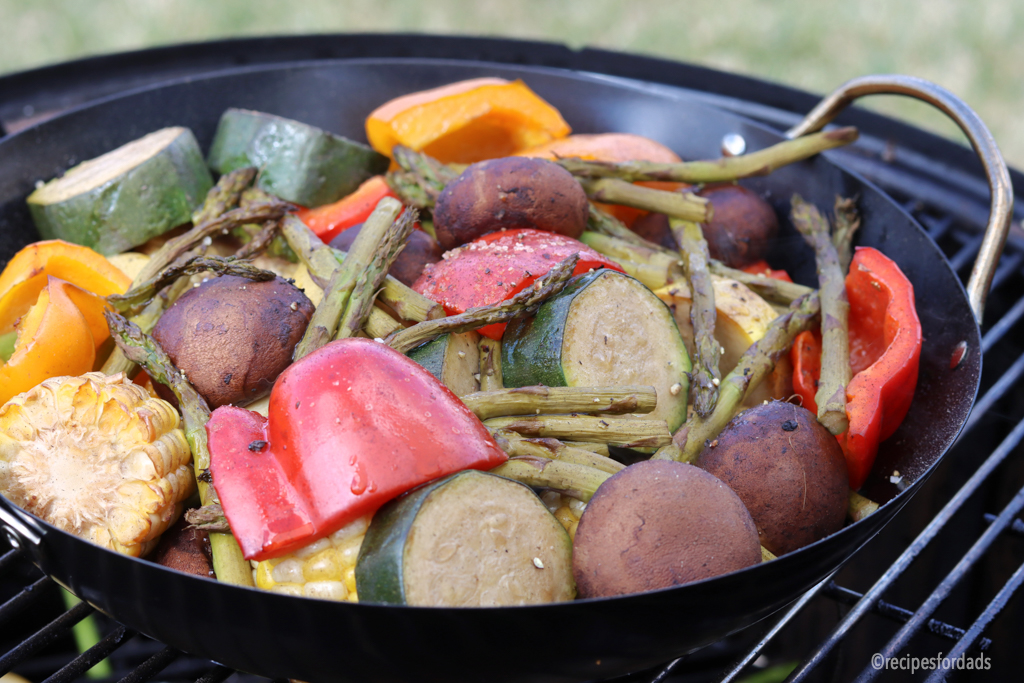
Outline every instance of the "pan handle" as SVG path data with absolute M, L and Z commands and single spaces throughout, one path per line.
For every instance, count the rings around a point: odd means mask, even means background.
M 0 499 L 0 523 L 8 539 L 15 548 L 32 551 L 33 555 L 40 547 L 44 532 L 35 520 L 19 510 L 5 499 Z
M 824 99 L 798 124 L 785 133 L 789 139 L 820 130 L 837 116 L 847 105 L 866 94 L 895 94 L 913 97 L 932 105 L 950 117 L 968 137 L 984 168 L 991 191 L 990 214 L 984 237 L 967 285 L 968 300 L 977 322 L 981 324 L 986 299 L 999 258 L 1003 250 L 1012 218 L 1013 194 L 1008 168 L 990 132 L 975 112 L 949 91 L 929 81 L 905 75 L 871 75 L 850 80 Z

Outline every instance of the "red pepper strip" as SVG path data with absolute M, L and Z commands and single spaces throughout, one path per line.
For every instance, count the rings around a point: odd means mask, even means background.
M 577 240 L 559 234 L 533 229 L 517 229 L 491 233 L 446 253 L 442 262 L 427 265 L 419 279 L 413 285 L 414 290 L 443 305 L 449 315 L 460 314 L 473 307 L 492 304 L 509 299 L 549 272 L 555 265 L 572 254 L 580 253 L 580 258 L 573 274 L 577 275 L 596 268 L 604 267 L 623 272 L 620 266 Z M 493 324 L 480 329 L 479 333 L 499 341 L 506 324 Z
M 783 281 L 792 283 L 793 281 L 785 270 L 772 269 L 766 260 L 759 260 L 741 268 L 744 272 L 755 275 L 762 275 Z
M 260 560 L 285 554 L 327 535 L 355 519 L 375 511 L 381 504 L 423 483 L 465 469 L 491 470 L 508 459 L 475 415 L 441 383 L 414 361 L 376 341 L 351 337 L 331 343 L 292 365 L 277 380 L 271 394 L 268 419 L 232 405 L 216 408 L 207 426 L 214 484 L 226 516 L 246 558 Z
M 917 382 L 922 333 L 915 306 L 913 286 L 895 263 L 873 248 L 858 246 L 846 279 L 846 288 L 850 306 L 849 324 L 850 360 L 854 376 L 847 388 L 847 413 L 850 423 L 849 432 L 839 437 L 847 460 L 851 489 L 855 490 L 864 484 L 874 462 L 879 443 L 892 436 L 908 412 Z M 815 410 L 813 398 L 820 369 L 820 341 L 804 333 L 797 338 L 791 353 L 794 364 L 794 387 L 804 400 L 804 407 Z
M 296 214 L 324 243 L 328 243 L 346 229 L 364 222 L 374 210 L 380 200 L 386 197 L 398 198 L 382 176 L 374 176 L 364 182 L 352 193 L 334 203 L 311 209 L 300 209 Z

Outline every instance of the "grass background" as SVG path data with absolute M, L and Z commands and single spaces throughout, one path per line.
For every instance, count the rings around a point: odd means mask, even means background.
M 1024 1 L 930 0 L 926 3 L 873 0 L 745 0 L 635 1 L 615 0 L 297 0 L 1 0 L 0 5 L 0 74 L 86 56 L 161 45 L 242 36 L 346 32 L 411 32 L 478 35 L 535 39 L 654 55 L 754 76 L 823 94 L 851 77 L 872 73 L 903 73 L 930 79 L 959 95 L 982 115 L 1011 165 L 1024 169 L 1024 128 L 1018 124 L 1024 101 Z M 864 104 L 948 136 L 960 137 L 956 128 L 926 106 L 896 97 L 875 97 Z

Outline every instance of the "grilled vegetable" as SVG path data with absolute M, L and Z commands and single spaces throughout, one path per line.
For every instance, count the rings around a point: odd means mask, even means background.
M 560 293 L 544 303 L 534 317 L 517 319 L 510 323 L 502 340 L 502 367 L 504 384 L 509 387 L 537 385 L 554 386 L 615 386 L 630 385 L 653 386 L 657 392 L 657 408 L 645 418 L 666 421 L 673 432 L 686 418 L 689 357 L 675 321 L 667 307 L 643 285 L 629 276 L 606 269 L 579 276 Z
M 462 396 L 479 391 L 480 358 L 478 346 L 480 335 L 473 331 L 462 333 L 445 334 L 408 352 L 407 355 L 425 368 L 457 396 Z
M 571 600 L 575 595 L 571 569 L 572 544 L 566 530 L 529 488 L 499 476 L 468 470 L 417 489 L 385 505 L 376 513 L 363 541 L 355 571 L 359 601 L 428 606 L 494 606 L 532 604 Z
M 284 594 L 339 601 L 357 602 L 355 570 L 357 558 L 370 520 L 370 515 L 356 519 L 330 535 L 315 541 L 289 554 L 258 562 L 254 573 L 254 582 L 258 588 Z
M 212 478 L 225 513 L 247 559 L 264 559 L 291 552 L 373 511 L 388 500 L 424 482 L 467 468 L 489 469 L 505 461 L 506 456 L 471 411 L 418 364 L 382 344 L 368 339 L 351 338 L 333 342 L 293 364 L 278 378 L 271 395 L 268 421 L 252 412 L 230 406 L 218 407 L 208 423 Z
M 479 78 L 451 84 L 430 90 L 408 94 L 385 103 L 373 111 L 366 120 L 366 133 L 372 147 L 381 153 L 391 155 L 394 145 L 403 145 L 417 151 L 422 151 L 443 162 L 469 163 L 508 155 L 567 135 L 571 130 L 557 110 L 534 93 L 521 81 L 510 82 L 496 78 Z
M 443 252 L 435 239 L 422 230 L 412 230 L 401 252 L 389 270 L 388 275 L 408 286 L 412 286 L 420 276 L 425 265 L 429 263 L 436 263 L 442 259 Z M 361 223 L 343 231 L 329 243 L 329 247 L 343 252 L 348 252 L 363 228 Z
M 364 182 L 354 191 L 335 202 L 312 209 L 301 209 L 296 214 L 322 241 L 329 242 L 346 230 L 365 221 L 384 197 L 397 197 L 382 176 L 374 176 Z M 344 247 L 336 247 L 345 251 Z
M 27 200 L 35 224 L 44 238 L 57 238 L 92 248 L 105 256 L 127 250 L 190 220 L 192 212 L 201 202 L 213 183 L 194 135 L 188 129 L 175 127 L 162 129 L 94 159 L 82 163 L 34 191 Z
M 180 514 L 182 501 L 192 494 L 195 484 L 190 465 L 191 454 L 176 412 L 167 402 L 154 398 L 121 375 L 109 376 L 90 372 L 80 377 L 54 377 L 7 402 L 0 410 L 0 489 L 10 501 L 62 530 L 121 553 L 134 556 L 144 555 Z
M 211 407 L 229 404 L 245 405 L 268 394 L 276 378 L 291 363 L 292 351 L 304 333 L 313 313 L 313 305 L 302 292 L 281 278 L 260 282 L 234 276 L 221 276 L 206 281 L 187 292 L 161 316 L 153 331 L 153 336 Z
M 551 231 L 577 240 L 585 228 L 588 214 L 588 200 L 581 187 L 571 174 L 553 162 L 542 159 L 507 157 L 472 164 L 440 193 L 433 214 L 438 243 L 446 251 L 498 230 L 528 228 Z
M 612 476 L 597 491 L 580 519 L 574 542 L 573 571 L 581 597 L 604 597 L 675 586 L 737 570 L 761 562 L 761 553 L 755 524 L 738 496 L 719 480 L 698 468 L 686 464 L 651 460 L 637 463 Z
M 751 190 L 738 185 L 718 185 L 702 188 L 699 194 L 709 200 L 713 208 L 713 218 L 702 226 L 711 257 L 731 267 L 740 268 L 765 258 L 779 228 L 778 219 L 771 205 Z
M 776 556 L 791 552 L 841 529 L 846 516 L 849 485 L 844 456 L 838 442 L 806 409 L 781 401 L 771 401 L 742 412 L 703 450 L 696 462 L 697 466 L 715 476 L 736 492 L 750 513 L 758 530 L 761 544 Z
M 460 314 L 471 308 L 500 302 L 509 299 L 549 272 L 556 264 L 572 254 L 580 254 L 573 274 L 578 274 L 602 267 L 620 270 L 617 264 L 576 240 L 549 232 L 531 229 L 523 229 L 492 233 L 448 253 L 442 262 L 425 267 L 423 274 L 413 287 L 417 291 L 442 304 L 449 315 Z M 505 328 L 504 323 L 481 328 L 480 333 L 493 339 L 500 339 Z
M 389 160 L 365 145 L 300 122 L 260 112 L 229 108 L 221 117 L 208 157 L 210 168 L 222 174 L 249 166 L 260 168 L 257 186 L 282 199 L 308 207 L 316 207 L 333 202 L 355 191 L 362 182 L 385 171 Z

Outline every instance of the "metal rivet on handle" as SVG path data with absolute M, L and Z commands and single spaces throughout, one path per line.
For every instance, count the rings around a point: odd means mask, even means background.
M 721 145 L 721 151 L 724 156 L 736 156 L 744 154 L 746 150 L 746 141 L 740 134 L 734 133 L 729 133 L 722 138 Z

